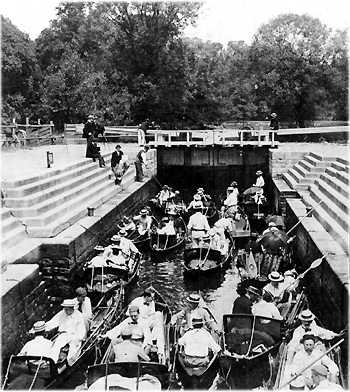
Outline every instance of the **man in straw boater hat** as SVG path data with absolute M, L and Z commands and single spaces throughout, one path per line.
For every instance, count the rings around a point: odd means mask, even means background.
M 76 294 L 76 298 L 74 298 L 76 301 L 76 307 L 82 314 L 84 318 L 85 324 L 87 331 L 90 329 L 90 323 L 92 319 L 93 316 L 91 303 L 90 299 L 87 295 L 87 290 L 83 287 L 78 287 L 75 292 Z
M 187 306 L 184 309 L 172 316 L 171 323 L 172 324 L 178 323 L 182 325 L 182 332 L 192 328 L 192 319 L 196 317 L 201 317 L 204 322 L 206 328 L 215 332 L 219 331 L 217 326 L 214 320 L 210 316 L 208 312 L 201 304 L 201 298 L 199 294 L 191 294 L 186 298 L 187 302 Z
M 192 319 L 192 323 L 193 329 L 188 330 L 178 341 L 178 344 L 184 348 L 184 353 L 182 354 L 183 360 L 186 366 L 191 367 L 198 367 L 207 365 L 209 362 L 209 351 L 212 351 L 214 353 L 218 353 L 221 349 L 219 345 L 215 341 L 211 335 L 203 326 L 204 323 L 202 318 L 198 316 L 198 317 Z
M 141 235 L 143 235 L 147 233 L 148 232 L 150 232 L 152 224 L 152 219 L 150 215 L 149 217 L 149 213 L 147 209 L 146 208 L 142 208 L 140 212 L 140 217 L 138 227 L 138 233 Z
M 225 199 L 223 204 L 226 209 L 226 216 L 229 216 L 234 217 L 237 211 L 238 197 L 239 193 L 237 187 L 237 182 L 233 181 L 232 185 L 227 188 L 227 194 L 226 199 Z
M 198 247 L 200 244 L 202 237 L 209 232 L 210 228 L 207 218 L 202 212 L 202 208 L 198 206 L 193 207 L 194 211 L 195 211 L 193 215 L 191 215 L 188 223 L 187 228 L 192 237 L 193 245 L 194 247 Z
M 321 364 L 317 364 L 311 368 L 311 376 L 313 383 L 314 388 L 313 391 L 334 391 L 343 390 L 343 388 L 338 384 L 329 380 L 328 377 L 329 377 L 329 373 L 327 367 Z
M 331 340 L 342 335 L 339 332 L 339 334 L 321 327 L 316 324 L 314 315 L 309 309 L 305 309 L 299 314 L 298 318 L 301 322 L 301 325 L 296 328 L 293 333 L 292 339 L 288 344 L 288 357 L 287 361 L 291 362 L 296 352 L 303 348 L 300 344 L 300 341 L 305 334 L 311 334 L 319 338 L 320 340 L 316 342 L 316 346 L 322 351 L 325 351 L 325 348 L 321 340 Z
M 263 291 L 268 293 L 272 296 L 273 300 L 276 304 L 283 301 L 283 299 L 285 292 L 284 278 L 280 273 L 276 271 L 272 271 L 268 276 L 269 281 L 270 281 L 263 289 Z
M 322 356 L 322 351 L 321 351 L 315 347 L 315 343 L 317 342 L 318 338 L 311 334 L 305 334 L 300 342 L 303 346 L 301 350 L 296 353 L 291 364 L 289 368 L 291 378 L 296 375 L 297 375 L 305 368 L 310 365 L 316 360 Z M 337 365 L 325 354 L 317 363 L 325 366 L 329 371 L 331 380 L 335 380 L 339 373 L 339 369 Z M 306 385 L 311 385 L 311 369 L 309 368 L 302 373 L 305 381 Z M 288 367 L 286 367 L 286 371 L 288 371 Z
M 95 252 L 95 256 L 90 260 L 87 266 L 88 268 L 99 267 L 105 267 L 108 265 L 107 262 L 107 255 L 103 246 L 98 245 L 94 247 Z
M 264 179 L 262 175 L 263 175 L 263 172 L 260 170 L 259 169 L 256 173 L 256 179 L 254 184 L 252 185 L 263 189 L 265 185 L 265 183 Z
M 34 338 L 26 343 L 23 347 L 18 355 L 21 356 L 40 356 L 51 358 L 52 352 L 52 348 L 53 342 L 45 337 L 46 333 L 45 326 L 46 326 L 45 321 L 38 321 L 34 323 L 32 329 L 28 332 L 34 334 Z
M 77 303 L 75 299 L 65 299 L 61 305 L 63 309 L 54 316 L 51 320 L 46 323 L 46 332 L 57 328 L 59 333 L 58 336 L 54 342 L 52 350 L 52 357 L 56 363 L 59 359 L 61 349 L 68 344 L 69 348 L 67 356 L 67 361 L 69 366 L 73 365 L 79 354 L 81 345 L 86 336 L 86 329 L 83 314 L 76 309 Z

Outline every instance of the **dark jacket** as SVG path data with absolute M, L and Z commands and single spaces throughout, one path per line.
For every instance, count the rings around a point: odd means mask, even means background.
M 94 138 L 97 138 L 100 134 L 103 135 L 105 130 L 103 125 L 95 123 L 96 122 L 87 122 L 84 126 L 83 130 L 83 134 L 82 136 L 83 138 L 87 138 L 89 133 L 91 133 Z
M 111 162 L 111 166 L 112 168 L 117 166 L 121 160 L 123 155 L 123 152 L 121 151 L 115 151 L 112 153 Z
M 251 308 L 252 304 L 251 300 L 247 297 L 244 294 L 243 296 L 239 296 L 234 302 L 232 312 L 234 314 L 252 314 Z
M 277 117 L 275 118 L 271 118 L 270 124 L 270 128 L 273 130 L 278 130 L 279 128 L 279 122 Z

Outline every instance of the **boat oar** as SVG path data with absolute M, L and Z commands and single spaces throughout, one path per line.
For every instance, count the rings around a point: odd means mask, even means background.
M 315 260 L 312 263 L 304 272 L 298 275 L 294 282 L 293 282 L 288 286 L 287 286 L 285 290 L 287 290 L 291 287 L 299 280 L 303 278 L 306 274 L 308 272 L 313 269 L 317 268 L 321 264 L 323 260 L 326 256 L 327 255 L 323 255 L 322 257 Z
M 325 352 L 315 360 L 300 371 L 298 372 L 290 379 L 277 389 L 282 389 L 284 388 L 301 375 L 307 370 L 313 366 L 318 362 L 326 355 L 332 351 L 342 343 L 344 342 L 344 338 L 342 338 L 335 344 L 331 347 Z
M 292 231 L 307 217 L 309 216 L 311 212 L 315 210 L 316 206 L 317 207 L 325 201 L 323 200 L 322 200 L 318 203 L 306 213 L 306 215 L 301 218 L 286 234 L 287 235 L 289 235 L 291 232 Z

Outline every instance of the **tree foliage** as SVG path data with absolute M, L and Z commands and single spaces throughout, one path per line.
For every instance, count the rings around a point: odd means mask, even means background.
M 186 38 L 183 33 L 186 26 L 195 23 L 201 4 L 186 2 L 114 2 L 103 3 L 80 2 L 76 3 L 64 3 L 58 7 L 56 17 L 34 42 L 12 25 L 9 20 L 2 19 L 3 87 L 3 115 L 10 117 L 16 114 L 23 117 L 29 113 L 46 120 L 53 119 L 61 123 L 83 121 L 90 112 L 96 113 L 108 124 L 136 124 L 148 117 L 165 128 L 201 127 L 226 120 L 244 120 L 264 119 L 271 110 L 279 112 L 280 119 L 303 126 L 307 119 L 347 119 L 348 71 L 346 31 L 333 31 L 316 19 L 306 15 L 282 15 L 259 27 L 250 46 L 242 41 L 231 42 L 225 47 L 218 43 Z

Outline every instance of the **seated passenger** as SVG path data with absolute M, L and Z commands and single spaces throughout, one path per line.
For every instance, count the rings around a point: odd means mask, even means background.
M 115 357 L 114 362 L 128 362 L 149 361 L 150 359 L 143 349 L 142 344 L 138 344 L 140 343 L 134 338 L 140 336 L 135 334 L 136 331 L 132 331 L 132 329 L 127 325 L 121 332 L 122 342 L 113 344 L 114 354 L 115 352 Z
M 68 365 L 70 366 L 74 363 L 78 356 L 82 342 L 85 338 L 87 333 L 84 320 L 82 313 L 75 309 L 76 305 L 76 301 L 73 299 L 65 299 L 61 305 L 63 309 L 54 316 L 51 320 L 46 323 L 45 331 L 49 331 L 58 328 L 58 332 L 60 333 L 53 344 L 51 355 L 55 362 L 59 361 L 61 349 L 68 344 L 69 348 L 67 359 Z
M 144 235 L 148 232 L 150 232 L 151 227 L 152 223 L 152 219 L 147 209 L 145 208 L 140 211 L 140 216 L 138 226 L 138 232 L 140 235 Z
M 96 253 L 96 256 L 91 259 L 87 266 L 88 268 L 99 267 L 106 267 L 107 265 L 107 259 L 104 253 L 105 252 L 105 248 L 101 246 L 97 245 L 94 249 Z
M 121 249 L 121 252 L 125 259 L 128 260 L 132 257 L 133 254 L 138 254 L 140 253 L 136 246 L 135 245 L 132 240 L 131 240 L 126 237 L 127 233 L 125 230 L 120 230 L 118 234 L 120 239 L 119 245 Z M 130 263 L 126 262 L 127 266 Z
M 162 189 L 159 194 L 158 199 L 160 206 L 163 206 L 168 200 L 170 196 L 170 191 L 168 186 L 166 185 L 165 184 L 162 188 Z
M 153 294 L 151 290 L 145 289 L 141 297 L 136 298 L 130 303 L 129 308 L 133 307 L 137 307 L 139 310 L 139 317 L 148 327 L 151 333 L 151 341 L 156 340 L 157 342 L 158 351 L 161 353 L 164 349 L 164 341 L 162 321 L 162 313 L 155 310 L 155 302 L 153 298 Z
M 129 306 L 128 313 L 129 311 L 129 316 L 119 324 L 110 330 L 106 332 L 106 334 L 101 336 L 102 339 L 106 337 L 110 339 L 113 345 L 120 342 L 120 338 L 122 330 L 127 326 L 129 326 L 133 332 L 134 328 L 141 329 L 144 335 L 144 341 L 143 346 L 147 351 L 147 347 L 150 347 L 152 342 L 151 333 L 149 329 L 148 322 L 140 318 L 139 309 L 137 306 Z
M 321 364 L 317 365 L 316 365 L 311 368 L 311 376 L 313 384 L 312 386 L 313 388 L 312 390 L 317 392 L 318 391 L 339 391 L 344 389 L 338 384 L 329 380 L 328 377 L 329 377 L 329 373 L 327 367 Z
M 272 297 L 274 302 L 277 304 L 281 302 L 285 302 L 285 290 L 284 279 L 282 275 L 278 272 L 276 271 L 272 271 L 268 276 L 269 281 L 270 281 L 263 289 L 263 291 L 269 293 Z
M 246 287 L 245 289 L 241 282 L 240 281 L 237 286 L 236 290 L 239 296 L 236 298 L 233 305 L 232 314 L 252 314 L 252 309 L 251 311 L 252 303 L 252 302 L 247 292 Z
M 303 336 L 300 342 L 303 346 L 301 350 L 296 353 L 292 361 L 290 368 L 290 376 L 292 377 L 296 375 L 307 366 L 312 364 L 316 360 L 322 356 L 322 352 L 318 350 L 315 346 L 315 344 L 318 338 L 311 334 L 307 334 Z M 328 370 L 330 374 L 330 379 L 334 382 L 339 373 L 339 369 L 337 365 L 325 354 L 315 365 L 324 365 Z M 303 372 L 303 376 L 306 384 L 309 385 L 311 384 L 311 369 L 309 368 Z
M 198 210 L 203 210 L 204 206 L 202 201 L 200 195 L 196 194 L 193 196 L 193 200 L 190 203 L 186 210 L 186 211 L 190 211 L 191 209 L 195 210 L 200 209 Z
M 33 328 L 28 332 L 34 334 L 34 338 L 26 343 L 25 344 L 18 355 L 21 356 L 41 356 L 49 358 L 52 358 L 52 350 L 53 342 L 45 337 L 46 334 L 45 329 L 46 325 L 44 321 L 38 321 L 34 323 Z
M 256 316 L 264 317 L 278 320 L 282 320 L 282 317 L 277 307 L 273 302 L 273 300 L 271 294 L 267 292 L 265 292 L 262 297 L 263 298 L 260 297 L 257 301 L 257 302 L 252 305 L 252 314 Z
M 199 317 L 192 319 L 192 323 L 193 329 L 188 331 L 178 340 L 178 344 L 184 347 L 184 351 L 183 358 L 184 364 L 189 367 L 198 367 L 205 366 L 210 362 L 209 355 L 210 350 L 214 355 L 220 351 L 220 346 L 216 343 L 211 335 L 207 330 L 203 328 L 203 319 Z
M 124 225 L 123 229 L 128 233 L 133 232 L 136 228 L 135 224 L 131 218 L 126 216 L 124 216 L 123 221 Z
M 208 205 L 211 200 L 211 196 L 205 193 L 204 188 L 198 188 L 197 190 L 197 194 L 200 196 L 201 200 L 202 201 L 204 205 Z
M 93 317 L 92 310 L 91 302 L 89 297 L 87 297 L 87 293 L 86 289 L 82 287 L 78 287 L 76 290 L 76 298 L 73 299 L 76 301 L 76 309 L 81 312 L 84 318 L 86 328 L 87 332 L 90 328 L 90 323 Z
M 163 235 L 161 234 L 168 235 L 174 235 L 176 234 L 174 226 L 174 222 L 167 217 L 163 217 L 161 223 L 161 228 L 159 228 L 157 229 L 157 233 Z
M 256 179 L 254 184 L 253 185 L 253 186 L 260 187 L 262 190 L 262 192 L 265 185 L 265 182 L 263 176 L 262 177 L 263 172 L 260 170 L 259 169 L 256 173 Z
M 227 195 L 225 200 L 224 203 L 223 203 L 227 211 L 226 212 L 227 215 L 234 217 L 235 214 L 237 210 L 238 198 L 238 190 L 236 184 L 235 186 L 231 186 L 227 188 Z
M 219 331 L 217 326 L 214 320 L 210 316 L 207 310 L 200 305 L 200 296 L 197 294 L 191 294 L 186 298 L 188 304 L 184 309 L 172 316 L 171 321 L 173 325 L 177 323 L 182 326 L 182 332 L 192 328 L 192 318 L 201 318 L 204 322 L 206 328 L 215 332 Z

